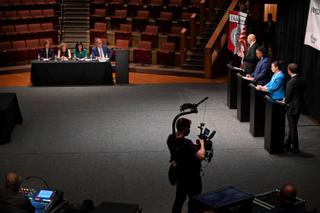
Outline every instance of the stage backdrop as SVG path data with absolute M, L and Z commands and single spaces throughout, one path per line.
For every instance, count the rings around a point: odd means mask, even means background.
M 305 103 L 306 111 L 313 117 L 320 119 L 320 51 L 304 44 L 304 41 L 308 16 L 310 0 L 281 0 L 279 4 L 278 17 L 279 17 L 276 29 L 275 42 L 276 49 L 275 50 L 275 56 L 289 63 L 291 62 L 295 62 L 299 64 L 302 75 L 307 82 Z

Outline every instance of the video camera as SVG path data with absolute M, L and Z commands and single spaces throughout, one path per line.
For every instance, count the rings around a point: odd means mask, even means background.
M 198 135 L 199 139 L 203 139 L 206 152 L 205 160 L 208 162 L 210 162 L 213 156 L 213 144 L 212 139 L 215 135 L 216 131 L 212 131 L 210 135 L 210 130 L 206 128 L 204 128 L 205 124 L 204 123 L 200 123 L 200 126 L 198 127 L 200 130 L 200 134 Z M 175 134 L 175 125 L 178 118 L 184 115 L 195 113 L 198 113 L 198 107 L 201 103 L 205 102 L 208 98 L 208 96 L 197 103 L 186 103 L 180 106 L 180 112 L 174 119 L 172 125 L 172 131 L 174 136 Z
M 215 130 L 211 132 L 211 134 L 210 135 L 210 130 L 208 128 L 204 128 L 205 124 L 203 123 L 199 123 L 201 124 L 197 127 L 200 129 L 200 134 L 198 136 L 200 140 L 201 138 L 204 142 L 204 146 L 206 151 L 205 160 L 208 162 L 210 162 L 213 156 L 213 145 L 212 138 L 215 136 L 216 132 Z

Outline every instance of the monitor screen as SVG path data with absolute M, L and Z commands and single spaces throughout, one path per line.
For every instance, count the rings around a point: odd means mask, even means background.
M 47 190 L 40 190 L 40 191 L 37 196 L 37 197 L 47 199 L 49 199 L 53 193 L 53 191 Z

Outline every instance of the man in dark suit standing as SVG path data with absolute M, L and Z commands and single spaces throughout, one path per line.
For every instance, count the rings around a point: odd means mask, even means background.
M 287 69 L 288 73 L 291 77 L 287 84 L 286 91 L 286 95 L 284 101 L 287 105 L 287 116 L 289 128 L 289 132 L 288 137 L 285 144 L 285 151 L 291 151 L 295 153 L 299 153 L 300 152 L 299 147 L 298 136 L 297 125 L 303 103 L 304 93 L 305 82 L 297 73 L 298 66 L 294 63 L 292 63 L 288 65 Z
M 247 42 L 249 46 L 248 47 L 243 58 L 244 69 L 248 74 L 252 74 L 254 72 L 256 64 L 257 64 L 258 60 L 257 56 L 256 55 L 256 50 L 258 46 L 258 44 L 256 41 L 256 37 L 254 34 L 250 34 L 247 38 Z
M 112 51 L 108 46 L 103 44 L 102 40 L 100 38 L 96 38 L 95 41 L 95 47 L 92 48 L 91 53 L 93 58 L 100 59 L 108 58 L 111 59 L 112 55 Z
M 264 22 L 263 25 L 263 29 L 264 45 L 267 51 L 269 50 L 269 48 L 270 46 L 272 51 L 273 49 L 273 43 L 275 28 L 275 23 L 272 19 L 272 14 L 270 13 L 268 13 L 268 21 Z
M 246 79 L 252 81 L 253 81 L 260 85 L 264 85 L 269 82 L 270 78 L 270 68 L 271 64 L 270 60 L 267 56 L 265 48 L 263 46 L 259 46 L 256 50 L 256 55 L 259 60 L 259 61 L 256 66 L 254 71 L 251 75 L 249 74 L 246 75 Z

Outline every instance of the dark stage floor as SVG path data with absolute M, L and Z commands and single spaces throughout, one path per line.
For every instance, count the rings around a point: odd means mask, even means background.
M 306 117 L 302 117 L 299 124 L 300 140 L 302 153 L 298 155 L 289 154 L 271 155 L 263 149 L 264 138 L 253 138 L 249 132 L 249 124 L 237 122 L 235 110 L 229 110 L 226 105 L 226 85 L 200 84 L 179 85 L 154 85 L 95 87 L 40 87 L 0 88 L 0 92 L 16 92 L 24 119 L 24 123 L 13 130 L 11 143 L 0 146 L 0 176 L 13 169 L 24 176 L 37 175 L 46 179 L 53 188 L 64 191 L 66 199 L 77 202 L 87 198 L 93 199 L 97 204 L 102 201 L 137 203 L 143 208 L 143 212 L 162 213 L 170 212 L 175 190 L 167 181 L 167 174 L 169 155 L 166 145 L 166 137 L 170 133 L 172 119 L 178 112 L 180 105 L 186 102 L 196 102 L 206 96 L 210 97 L 204 114 L 205 105 L 201 106 L 199 114 L 187 116 L 193 120 L 191 136 L 195 139 L 198 132 L 197 126 L 203 118 L 208 127 L 217 131 L 213 162 L 204 166 L 203 191 L 211 191 L 231 185 L 252 193 L 261 193 L 278 187 L 285 182 L 292 181 L 297 185 L 299 196 L 307 200 L 309 206 L 320 205 L 320 171 L 319 144 L 320 128 Z

